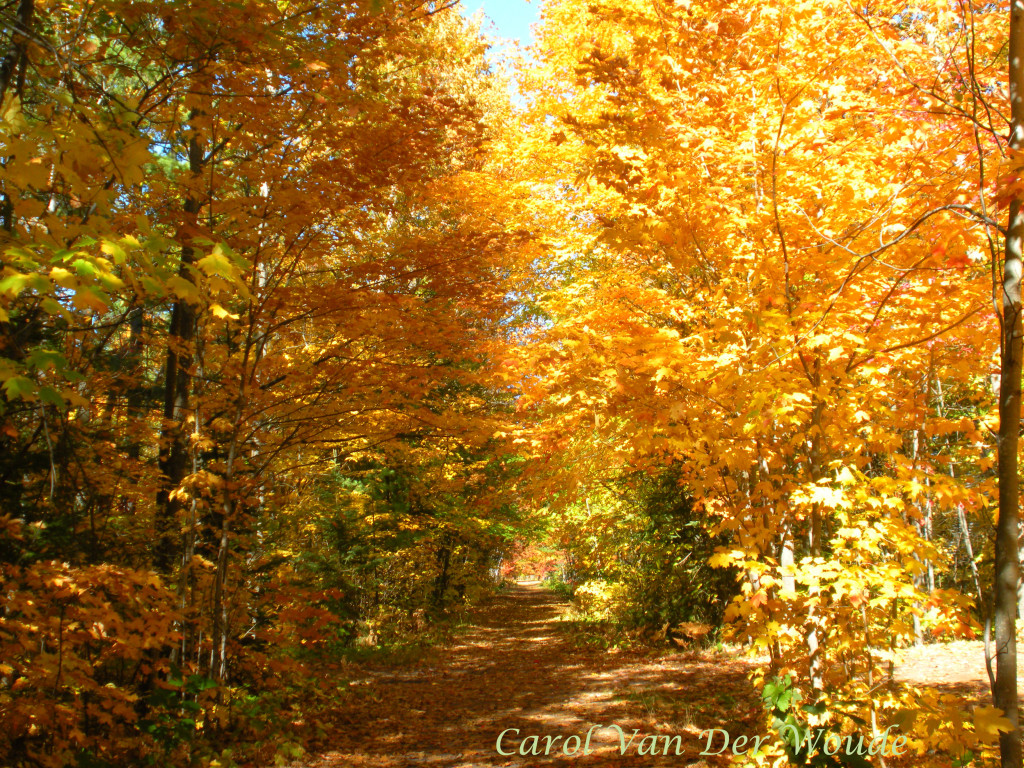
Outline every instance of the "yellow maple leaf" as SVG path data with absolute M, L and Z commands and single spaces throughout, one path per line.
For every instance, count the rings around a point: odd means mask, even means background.
M 1013 725 L 1003 714 L 1002 710 L 995 707 L 976 707 L 973 712 L 973 718 L 975 730 L 980 740 L 984 742 L 991 742 L 997 740 L 999 732 L 1009 732 L 1013 730 Z

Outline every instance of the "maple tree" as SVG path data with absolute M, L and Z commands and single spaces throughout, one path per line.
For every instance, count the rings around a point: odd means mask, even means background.
M 199 735 L 244 738 L 247 691 L 275 695 L 276 675 L 302 673 L 293 650 L 346 641 L 344 611 L 355 604 L 364 622 L 376 611 L 300 566 L 308 521 L 301 512 L 325 476 L 360 477 L 372 464 L 417 477 L 418 494 L 444 497 L 430 521 L 406 516 L 399 524 L 420 540 L 408 565 L 420 580 L 441 569 L 429 603 L 439 610 L 459 600 L 467 584 L 485 581 L 504 536 L 478 517 L 485 508 L 501 509 L 499 482 L 478 456 L 507 411 L 488 362 L 505 342 L 506 280 L 516 267 L 523 238 L 475 212 L 473 198 L 494 182 L 481 149 L 509 108 L 501 85 L 490 80 L 479 36 L 442 2 L 355 2 L 327 6 L 259 3 L 225 9 L 220 4 L 50 3 L 43 15 L 27 2 L 11 27 L 3 84 L 4 223 L 0 381 L 3 387 L 4 622 L 2 627 L 5 751 L 14 762 L 61 766 L 87 760 L 181 760 Z M 370 538 L 371 560 L 398 556 L 395 546 Z M 372 517 L 401 514 L 394 498 Z M 325 521 L 345 513 L 336 501 L 324 511 Z M 378 586 L 394 577 L 390 570 L 374 575 Z
M 999 516 L 995 549 L 996 580 L 994 594 L 995 631 L 998 659 L 993 692 L 995 703 L 1006 715 L 1013 728 L 1000 735 L 1001 765 L 1005 768 L 1016 768 L 1023 764 L 1018 707 L 1016 629 L 1017 608 L 1015 602 L 1021 587 L 1020 567 L 1018 445 L 1020 426 L 1021 381 L 1024 328 L 1021 321 L 1021 254 L 1024 235 L 1024 214 L 1019 197 L 1015 195 L 1010 199 L 1003 263 L 1003 284 L 1001 307 L 997 308 L 1001 322 L 998 455 L 999 467 Z M 1011 112 L 1008 153 L 1019 152 L 1024 139 L 1024 8 L 1019 3 L 1011 3 L 1008 54 L 1009 97 Z
M 521 354 L 524 412 L 533 419 L 538 488 L 567 487 L 566 474 L 586 493 L 622 472 L 672 467 L 717 530 L 732 539 L 710 562 L 744 571 L 742 594 L 728 611 L 735 635 L 772 654 L 772 668 L 792 670 L 812 701 L 838 697 L 859 702 L 872 726 L 910 702 L 872 694 L 898 648 L 928 632 L 978 632 L 968 610 L 972 596 L 935 585 L 945 557 L 933 532 L 976 529 L 992 520 L 997 495 L 993 468 L 997 411 L 986 370 L 994 357 L 993 274 L 1002 260 L 997 207 L 1003 188 L 992 170 L 1009 149 L 999 121 L 1006 108 L 1000 65 L 1006 6 L 884 3 L 857 9 L 842 3 L 548 2 L 536 54 L 541 62 L 523 75 L 534 123 L 523 149 L 537 156 L 538 186 L 572 226 L 553 240 L 550 280 L 537 288 L 549 318 Z M 916 736 L 969 741 L 970 736 L 920 727 L 932 704 L 921 698 Z M 1015 740 L 1013 718 L 982 730 Z M 1000 667 L 1014 663 L 999 626 Z

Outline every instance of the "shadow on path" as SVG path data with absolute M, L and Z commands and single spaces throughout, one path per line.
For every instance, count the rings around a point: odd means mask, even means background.
M 536 585 L 518 585 L 475 615 L 475 625 L 434 658 L 417 664 L 369 672 L 366 678 L 348 686 L 353 694 L 339 714 L 341 725 L 330 752 L 306 764 L 311 768 L 340 768 L 344 766 L 432 766 L 462 768 L 551 765 L 600 766 L 728 766 L 726 757 L 700 757 L 706 742 L 698 737 L 703 728 L 716 727 L 751 736 L 759 729 L 761 710 L 746 678 L 747 664 L 711 652 L 649 656 L 631 652 L 612 653 L 575 647 L 558 624 L 564 605 L 555 595 Z M 592 726 L 605 726 L 618 725 L 628 739 L 638 731 L 623 755 L 618 731 L 605 727 L 592 731 L 589 756 L 580 748 L 575 755 L 564 754 L 575 746 L 572 735 L 584 740 Z M 511 755 L 498 754 L 496 739 L 508 728 L 500 747 Z M 637 754 L 646 736 L 647 755 Z M 680 736 L 668 746 L 666 737 Z M 517 753 L 523 739 L 525 755 Z

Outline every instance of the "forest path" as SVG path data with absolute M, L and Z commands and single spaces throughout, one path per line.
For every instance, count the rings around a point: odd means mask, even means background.
M 724 756 L 699 756 L 707 741 L 699 736 L 703 728 L 727 728 L 733 736 L 753 736 L 760 730 L 762 710 L 746 678 L 747 664 L 713 652 L 654 655 L 626 651 L 615 653 L 576 646 L 558 624 L 565 603 L 539 585 L 517 585 L 474 614 L 475 625 L 429 659 L 403 666 L 368 670 L 364 678 L 347 683 L 350 692 L 340 710 L 329 753 L 303 763 L 308 768 L 436 766 L 446 768 L 489 768 L 499 766 L 721 766 L 729 764 Z M 624 731 L 627 743 L 635 728 L 638 733 L 622 755 L 618 731 L 605 727 L 592 733 L 589 754 L 564 755 L 563 741 L 578 736 L 584 741 L 591 726 L 607 726 L 613 723 Z M 637 754 L 644 737 L 657 735 L 657 756 Z M 665 757 L 665 736 L 681 736 L 682 754 L 677 757 L 675 741 Z M 500 747 L 513 755 L 500 755 L 495 746 L 500 733 L 508 729 Z M 534 745 L 529 736 L 538 736 L 539 755 L 528 754 Z M 544 756 L 545 736 L 552 737 L 550 755 Z M 525 740 L 526 756 L 517 753 L 520 740 Z M 655 740 L 647 739 L 648 753 Z

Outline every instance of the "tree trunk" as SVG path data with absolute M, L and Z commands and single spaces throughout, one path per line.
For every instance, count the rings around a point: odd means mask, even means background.
M 999 484 L 999 514 L 995 542 L 994 618 L 996 642 L 996 682 L 993 702 L 1013 724 L 1013 731 L 1000 734 L 1001 768 L 1022 768 L 1022 752 L 1018 715 L 1016 633 L 1017 590 L 1019 579 L 1018 533 L 1018 477 L 1017 454 L 1020 426 L 1022 332 L 1021 313 L 1021 263 L 1024 238 L 1024 212 L 1019 198 L 1015 196 L 1010 202 L 1003 275 L 1001 362 L 999 398 L 998 472 Z M 1024 0 L 1013 0 L 1011 5 L 1009 47 L 1009 89 L 1012 115 L 1010 145 L 1013 150 L 1024 148 Z
M 824 691 L 824 660 L 823 635 L 817 607 L 812 603 L 808 609 L 807 624 L 806 645 L 809 655 L 809 674 L 811 686 L 817 697 Z M 823 456 L 823 421 L 824 403 L 818 399 L 813 412 L 810 459 L 811 479 L 816 483 L 825 476 L 825 462 Z M 812 505 L 809 522 L 809 553 L 811 557 L 820 557 L 823 551 L 822 532 L 822 517 L 819 503 Z M 816 360 L 812 382 L 817 389 L 820 384 L 819 361 Z
M 34 0 L 20 0 L 17 15 L 17 22 L 11 26 L 11 48 L 0 62 L 0 103 L 5 99 L 12 84 L 16 80 L 17 96 L 21 96 L 23 90 L 28 58 L 28 48 L 33 25 L 34 7 Z
M 196 310 L 188 300 L 179 298 L 172 307 L 165 371 L 165 393 L 159 459 L 162 482 L 156 501 L 156 526 L 157 540 L 154 564 L 158 571 L 170 573 L 179 547 L 178 518 L 183 503 L 174 493 L 186 475 L 189 462 L 188 430 L 187 423 L 191 385 L 192 349 L 196 332 Z M 185 226 L 180 234 L 183 240 L 178 276 L 192 283 L 191 267 L 195 260 L 195 249 L 189 244 L 193 236 L 192 228 L 202 204 L 191 194 L 184 202 Z M 194 136 L 189 143 L 190 171 L 194 177 L 202 170 L 204 154 L 198 141 Z
M 1024 579 L 1018 579 L 1017 603 L 1017 616 L 1018 620 L 1024 619 Z M 1018 567 L 1020 570 L 1022 562 L 1024 564 L 1024 540 L 1018 540 Z
M 438 553 L 438 561 L 441 568 L 440 572 L 435 580 L 435 587 L 432 601 L 436 610 L 440 611 L 444 606 L 444 596 L 448 587 L 451 550 L 450 539 L 446 535 L 441 549 Z
M 782 590 L 791 593 L 796 591 L 795 570 L 795 548 L 791 524 L 787 521 L 782 529 L 781 538 L 780 570 L 782 586 Z
M 34 0 L 20 0 L 17 21 L 11 25 L 11 48 L 0 62 L 0 107 L 3 107 L 12 83 L 17 78 L 16 86 L 17 90 L 16 95 L 20 98 L 24 89 L 25 76 L 28 60 L 28 49 L 29 37 L 32 32 L 34 9 Z M 14 209 L 15 199 L 5 187 L 0 193 L 0 226 L 8 235 L 14 232 L 16 219 Z

